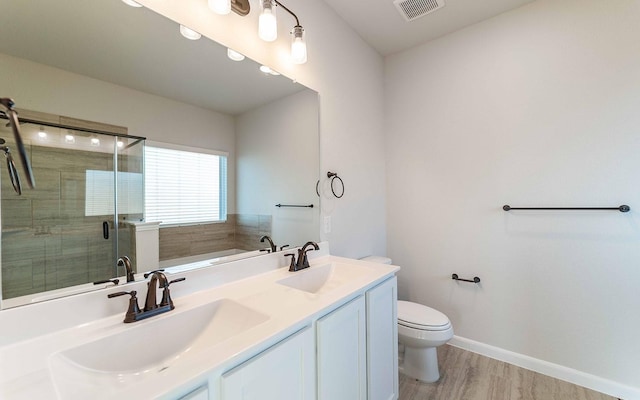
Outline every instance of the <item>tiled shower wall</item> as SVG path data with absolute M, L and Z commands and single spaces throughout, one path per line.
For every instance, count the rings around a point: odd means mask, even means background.
M 264 235 L 271 235 L 271 215 L 228 214 L 226 222 L 188 226 L 160 228 L 159 238 L 160 244 L 160 253 L 159 257 L 161 261 L 166 260 L 233 249 L 250 251 L 268 247 L 268 243 L 260 243 L 260 238 Z
M 102 222 L 109 219 L 111 228 L 110 237 L 114 237 L 112 216 L 85 216 L 85 173 L 86 169 L 101 170 L 113 170 L 113 155 L 108 153 L 91 152 L 36 146 L 32 146 L 30 156 L 36 182 L 36 190 L 23 189 L 22 197 L 16 195 L 4 170 L 1 181 L 2 199 L 2 298 L 10 298 L 114 277 L 113 242 L 102 237 Z M 134 250 L 129 227 L 120 228 L 120 254 L 131 254 Z

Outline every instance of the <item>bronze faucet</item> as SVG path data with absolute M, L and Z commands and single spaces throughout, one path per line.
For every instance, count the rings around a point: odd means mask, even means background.
M 107 295 L 111 298 L 128 294 L 130 295 L 129 305 L 125 317 L 124 322 L 129 323 L 138 321 L 144 319 L 166 312 L 173 310 L 175 307 L 171 298 L 169 288 L 170 284 L 177 282 L 183 281 L 187 278 L 180 278 L 170 281 L 168 281 L 162 269 L 148 272 L 143 276 L 146 278 L 152 276 L 148 283 L 148 288 L 144 310 L 139 309 L 136 295 L 137 291 L 123 292 L 118 292 Z M 162 301 L 158 305 L 156 295 L 156 287 L 160 286 L 163 290 Z
M 275 252 L 277 251 L 277 247 L 276 246 L 269 235 L 265 235 L 260 238 L 260 242 L 264 243 L 266 239 L 269 243 L 270 247 L 270 249 L 264 249 L 268 252 Z M 263 251 L 265 250 L 260 250 Z
M 319 246 L 313 241 L 308 242 L 298 250 L 298 257 L 297 262 L 295 258 L 295 254 L 284 254 L 291 257 L 291 261 L 289 269 L 290 272 L 295 272 L 304 269 L 309 268 L 310 266 L 308 261 L 307 252 L 311 250 L 311 248 L 307 249 L 307 247 L 313 247 L 314 250 L 319 250 Z
M 169 284 L 165 274 L 164 275 L 163 270 L 155 270 L 144 274 L 144 278 L 151 276 L 148 285 L 147 294 L 144 308 L 143 311 L 150 311 L 163 306 L 169 305 L 170 300 L 169 291 Z M 161 303 L 157 304 L 156 288 L 159 287 L 163 289 L 163 297 Z M 171 301 L 171 309 L 174 308 Z
M 119 258 L 118 258 L 117 262 L 117 266 L 124 266 L 126 271 L 126 281 L 127 283 L 135 281 L 134 275 L 130 258 L 126 255 Z

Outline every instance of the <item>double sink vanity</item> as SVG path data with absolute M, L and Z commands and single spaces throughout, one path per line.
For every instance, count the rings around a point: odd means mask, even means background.
M 400 267 L 330 256 L 327 243 L 321 243 L 320 250 L 308 252 L 310 268 L 289 272 L 288 261 L 281 252 L 174 274 L 165 271 L 169 280 L 187 279 L 170 287 L 175 310 L 131 323 L 122 323 L 129 304 L 129 295 L 107 299 L 108 294 L 134 290 L 143 295 L 148 290 L 143 280 L 111 288 L 0 312 L 0 399 L 188 399 L 192 400 L 271 399 L 395 399 L 398 395 L 396 306 L 397 290 L 395 274 Z

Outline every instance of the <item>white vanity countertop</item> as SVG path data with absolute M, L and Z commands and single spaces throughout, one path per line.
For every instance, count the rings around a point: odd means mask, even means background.
M 186 394 L 187 388 L 205 380 L 205 376 L 215 371 L 223 372 L 255 355 L 309 324 L 314 319 L 324 314 L 338 304 L 344 303 L 395 274 L 399 267 L 337 257 L 318 253 L 322 256 L 310 259 L 311 268 L 293 273 L 286 267 L 264 272 L 193 293 L 183 288 L 184 296 L 177 290 L 173 296 L 176 310 L 130 324 L 122 323 L 129 295 L 120 297 L 121 313 L 68 327 L 0 347 L 0 398 L 5 400 L 73 398 L 86 399 L 89 392 L 92 399 L 113 398 L 174 398 Z M 255 312 L 261 319 L 256 325 L 215 344 L 184 355 L 168 363 L 168 368 L 118 376 L 111 374 L 87 372 L 88 380 L 77 373 L 68 374 L 56 364 L 56 355 L 61 351 L 108 336 L 152 324 L 221 299 L 228 299 Z M 328 264 L 333 264 L 347 271 L 359 271 L 346 276 L 333 287 L 329 285 L 316 294 L 310 293 L 276 283 L 285 278 L 318 271 Z M 164 330 L 148 335 L 134 344 L 151 352 L 161 347 L 171 333 Z M 139 305 L 143 307 L 146 290 L 138 291 Z M 186 288 L 190 278 L 187 273 L 187 281 L 172 285 L 172 294 L 181 284 Z M 243 262 L 239 261 L 234 268 L 243 269 Z M 102 295 L 105 303 L 117 299 L 107 300 L 105 291 Z M 245 261 L 255 264 L 259 258 Z M 175 279 L 180 275 L 171 275 L 168 279 Z M 121 286 L 119 290 L 132 290 Z M 176 331 L 182 326 L 175 326 Z

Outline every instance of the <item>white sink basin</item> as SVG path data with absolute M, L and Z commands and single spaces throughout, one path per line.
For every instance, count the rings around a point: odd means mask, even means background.
M 106 392 L 118 389 L 117 387 L 143 379 L 145 375 L 158 373 L 169 368 L 181 359 L 186 360 L 206 349 L 219 344 L 230 338 L 267 320 L 267 316 L 229 299 L 223 299 L 181 312 L 178 309 L 149 319 L 129 324 L 128 328 L 111 335 L 62 351 L 51 356 L 50 362 L 51 372 L 59 392 L 65 397 L 79 397 L 92 391 L 94 396 L 97 388 L 107 387 Z
M 329 292 L 357 278 L 371 273 L 372 269 L 358 265 L 333 263 L 319 266 L 315 266 L 299 271 L 291 272 L 292 276 L 277 281 L 277 283 L 283 285 L 312 294 L 319 294 Z

